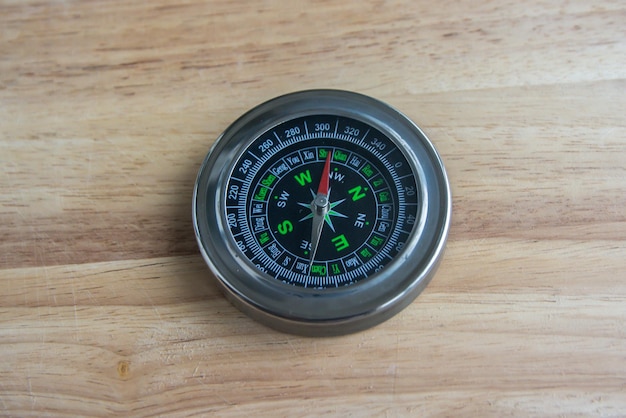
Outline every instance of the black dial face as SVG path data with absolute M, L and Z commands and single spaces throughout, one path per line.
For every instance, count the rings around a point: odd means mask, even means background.
M 255 268 L 277 280 L 297 286 L 317 288 L 341 287 L 365 280 L 386 266 L 402 249 L 418 219 L 420 192 L 415 171 L 393 140 L 369 124 L 347 117 L 328 115 L 313 115 L 292 119 L 274 127 L 256 138 L 240 155 L 231 171 L 225 192 L 225 218 L 232 238 L 243 255 Z

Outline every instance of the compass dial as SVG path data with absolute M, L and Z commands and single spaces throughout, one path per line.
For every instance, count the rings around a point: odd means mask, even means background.
M 365 280 L 392 260 L 402 248 L 414 226 L 418 215 L 418 190 L 414 173 L 403 154 L 393 142 L 380 131 L 352 118 L 326 115 L 296 118 L 280 124 L 250 144 L 234 166 L 227 188 L 226 208 L 230 234 L 246 257 L 270 276 L 282 282 L 304 287 L 326 288 L 348 285 Z M 320 183 L 326 186 L 325 196 L 327 209 L 323 215 L 316 216 L 316 199 Z M 313 231 L 316 217 L 321 219 L 318 231 Z
M 432 145 L 415 125 L 395 110 L 366 96 L 340 91 L 318 90 L 291 94 L 260 105 L 235 122 L 218 140 L 200 170 L 194 195 L 194 222 L 201 251 L 228 296 L 241 309 L 270 326 L 286 331 L 312 335 L 331 335 L 357 331 L 387 319 L 415 298 L 430 279 L 443 250 L 450 217 L 449 188 L 443 167 Z

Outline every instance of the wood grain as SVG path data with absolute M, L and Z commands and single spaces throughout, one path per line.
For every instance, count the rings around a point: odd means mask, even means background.
M 626 5 L 619 1 L 441 1 L 188 1 L 184 2 L 60 1 L 2 1 L 0 6 L 0 416 L 192 416 L 623 416 L 626 410 L 626 176 Z M 398 316 L 371 330 L 340 338 L 309 339 L 272 332 L 242 315 L 221 296 L 197 250 L 191 225 L 191 192 L 198 167 L 215 138 L 235 118 L 254 105 L 285 92 L 321 87 L 355 90 L 379 98 L 402 110 L 426 131 L 442 155 L 451 181 L 454 203 L 449 247 L 439 272 L 423 294 Z

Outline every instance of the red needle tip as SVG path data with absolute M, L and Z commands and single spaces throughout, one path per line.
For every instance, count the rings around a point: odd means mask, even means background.
M 317 192 L 318 196 L 320 194 L 328 196 L 329 186 L 330 170 L 331 152 L 328 152 L 321 178 L 318 188 Z

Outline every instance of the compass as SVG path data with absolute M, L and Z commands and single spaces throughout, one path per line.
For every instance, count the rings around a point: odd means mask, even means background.
M 194 189 L 193 222 L 200 251 L 227 297 L 246 314 L 270 327 L 287 332 L 312 336 L 337 335 L 359 331 L 383 322 L 411 303 L 431 279 L 442 256 L 449 227 L 451 212 L 450 188 L 441 159 L 424 133 L 404 115 L 382 102 L 357 93 L 335 90 L 310 90 L 284 95 L 259 105 L 241 116 L 218 138 L 201 166 Z

